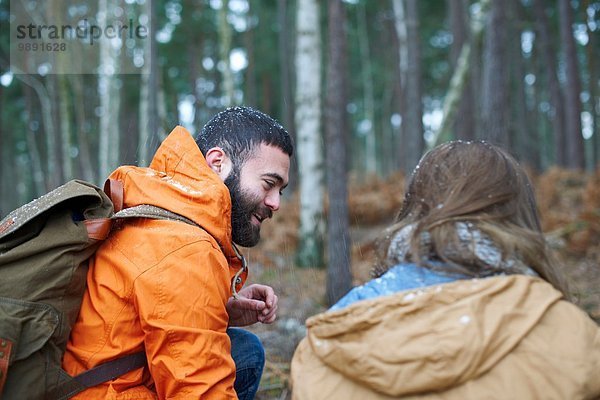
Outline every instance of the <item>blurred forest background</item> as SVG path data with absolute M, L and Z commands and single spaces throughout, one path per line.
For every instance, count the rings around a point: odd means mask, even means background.
M 100 184 L 112 169 L 121 164 L 147 165 L 160 142 L 177 123 L 196 133 L 211 116 L 229 106 L 244 105 L 255 107 L 277 118 L 295 138 L 297 150 L 283 211 L 267 224 L 260 247 L 246 251 L 254 268 L 253 279 L 267 281 L 281 291 L 281 316 L 275 331 L 257 328 L 272 353 L 261 395 L 265 398 L 285 398 L 289 395 L 286 382 L 288 362 L 306 317 L 335 301 L 354 284 L 366 281 L 378 234 L 389 224 L 401 204 L 403 184 L 424 151 L 443 141 L 485 139 L 508 148 L 530 171 L 539 199 L 544 227 L 573 281 L 578 282 L 583 308 L 600 321 L 600 169 L 600 67 L 600 0 L 329 0 L 99 0 L 100 10 L 115 18 L 133 19 L 149 28 L 150 36 L 141 50 L 118 40 L 108 42 L 91 74 L 56 74 L 51 61 L 30 75 L 10 68 L 10 3 L 22 0 L 0 0 L 0 216 L 70 179 L 79 178 Z M 119 74 L 121 62 L 131 56 L 143 54 L 136 74 Z M 86 5 L 86 1 L 73 0 L 67 10 L 46 8 L 55 15 Z M 87 63 L 86 59 L 71 59 L 70 63 Z

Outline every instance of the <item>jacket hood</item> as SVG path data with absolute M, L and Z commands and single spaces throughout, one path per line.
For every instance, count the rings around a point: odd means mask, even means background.
M 482 375 L 506 356 L 532 329 L 550 307 L 561 299 L 561 294 L 541 279 L 519 275 L 483 279 L 465 280 L 408 291 L 376 299 L 361 301 L 341 310 L 323 313 L 307 320 L 307 344 L 321 362 L 362 386 L 391 397 L 445 390 Z
M 129 166 L 120 167 L 111 174 L 110 178 L 122 180 L 125 190 L 123 202 L 125 208 L 144 204 L 148 204 L 164 208 L 188 218 L 201 226 L 217 241 L 228 258 L 236 257 L 232 246 L 231 229 L 231 201 L 229 191 L 217 174 L 212 171 L 190 133 L 183 127 L 177 126 L 162 143 L 148 168 Z

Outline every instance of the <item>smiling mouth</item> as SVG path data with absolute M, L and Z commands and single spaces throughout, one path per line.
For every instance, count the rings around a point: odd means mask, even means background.
M 265 218 L 260 216 L 261 215 L 255 214 L 253 214 L 254 218 L 258 221 L 259 224 L 261 224 Z

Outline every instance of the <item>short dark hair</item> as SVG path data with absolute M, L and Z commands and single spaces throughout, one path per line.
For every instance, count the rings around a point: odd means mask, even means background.
M 217 147 L 222 148 L 236 166 L 241 166 L 255 148 L 261 144 L 271 145 L 278 148 L 291 157 L 293 153 L 293 143 L 289 134 L 280 123 L 264 113 L 249 107 L 238 107 L 229 108 L 215 115 L 202 129 L 195 140 L 203 155 L 212 148 Z

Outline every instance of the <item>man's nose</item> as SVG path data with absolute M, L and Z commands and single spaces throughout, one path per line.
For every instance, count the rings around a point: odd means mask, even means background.
M 279 209 L 280 205 L 280 194 L 277 192 L 271 192 L 273 193 L 269 193 L 265 199 L 265 205 L 270 209 L 273 211 L 277 211 Z

